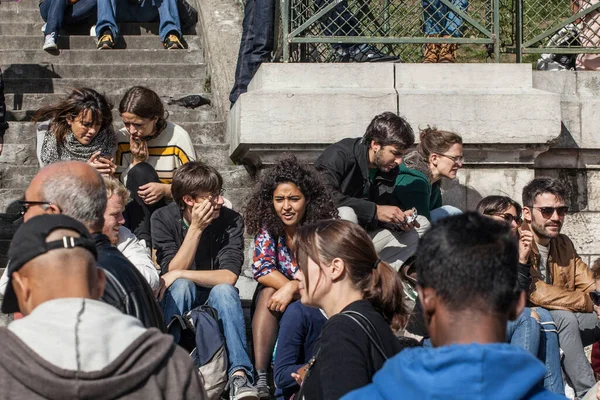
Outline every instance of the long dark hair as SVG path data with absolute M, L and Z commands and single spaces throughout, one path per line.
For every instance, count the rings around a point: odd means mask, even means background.
M 358 225 L 348 221 L 338 219 L 321 221 L 301 226 L 297 231 L 294 239 L 295 257 L 305 277 L 307 291 L 309 286 L 307 270 L 309 258 L 319 265 L 331 263 L 334 258 L 341 258 L 344 262 L 346 271 L 352 283 L 384 318 L 389 325 L 395 330 L 402 328 L 406 322 L 408 313 L 404 304 L 404 296 L 401 278 L 388 263 L 380 261 L 371 239 L 365 231 Z
M 34 114 L 33 122 L 49 119 L 51 120 L 50 129 L 56 137 L 58 143 L 64 142 L 66 136 L 71 130 L 69 125 L 67 119 L 75 120 L 81 113 L 90 111 L 92 119 L 92 125 L 101 124 L 100 132 L 111 128 L 112 120 L 112 111 L 113 105 L 108 99 L 94 90 L 89 88 L 74 88 L 67 98 L 56 104 L 43 107 Z
M 484 215 L 492 215 L 497 213 L 501 213 L 507 210 L 512 206 L 515 207 L 516 213 L 518 218 L 521 218 L 522 213 L 522 209 L 521 205 L 514 200 L 507 196 L 492 195 L 484 198 L 478 203 L 476 207 L 476 211 Z
M 157 93 L 147 88 L 140 86 L 134 86 L 127 90 L 119 105 L 119 113 L 122 114 L 126 112 L 130 113 L 142 118 L 152 119 L 156 117 L 157 118 L 156 127 L 156 131 L 152 134 L 157 135 L 166 128 L 168 115 L 165 111 L 163 103 Z
M 307 201 L 304 217 L 300 224 L 308 223 L 325 219 L 337 218 L 338 214 L 328 188 L 323 182 L 318 172 L 310 165 L 300 162 L 292 155 L 286 155 L 276 161 L 275 165 L 264 171 L 259 182 L 255 186 L 253 192 L 248 199 L 243 213 L 248 234 L 255 235 L 264 227 L 271 235 L 279 236 L 284 235 L 283 224 L 280 218 L 276 215 L 273 204 L 273 194 L 278 185 L 282 183 L 292 183 L 298 187 L 305 197 Z

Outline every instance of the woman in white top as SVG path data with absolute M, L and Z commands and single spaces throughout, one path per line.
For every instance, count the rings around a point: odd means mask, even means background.
M 197 160 L 190 136 L 183 128 L 166 120 L 167 114 L 159 97 L 154 91 L 140 86 L 129 88 L 119 105 L 119 111 L 125 127 L 117 133 L 117 149 L 115 162 L 117 166 L 116 176 L 124 183 L 129 190 L 133 199 L 127 206 L 126 212 L 127 226 L 140 239 L 151 245 L 150 218 L 155 210 L 165 205 L 165 197 L 171 197 L 171 180 L 176 169 L 187 162 Z

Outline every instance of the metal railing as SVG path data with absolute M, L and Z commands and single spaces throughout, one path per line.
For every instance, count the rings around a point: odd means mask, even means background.
M 458 61 L 469 62 L 531 62 L 542 53 L 578 54 L 583 53 L 600 54 L 600 0 L 279 0 L 277 13 L 279 22 L 276 26 L 277 49 L 274 55 L 275 60 L 287 62 L 329 62 L 352 61 L 354 54 L 371 50 L 398 57 L 405 62 L 422 62 L 428 45 L 445 43 L 458 45 Z

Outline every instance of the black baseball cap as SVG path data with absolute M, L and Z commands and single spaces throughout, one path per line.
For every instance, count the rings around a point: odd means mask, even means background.
M 12 273 L 17 271 L 25 264 L 33 259 L 54 249 L 66 248 L 83 247 L 92 253 L 97 260 L 97 249 L 86 227 L 76 220 L 68 216 L 60 214 L 44 214 L 32 218 L 19 227 L 12 240 L 8 252 L 9 260 L 7 268 L 8 282 L 1 308 L 2 313 L 10 313 L 19 312 L 19 307 L 12 283 Z M 46 242 L 47 236 L 56 229 L 65 229 L 72 230 L 78 233 L 80 237 L 65 236 L 59 240 Z

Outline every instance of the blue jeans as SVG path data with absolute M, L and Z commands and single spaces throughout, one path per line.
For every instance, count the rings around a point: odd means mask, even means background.
M 127 0 L 98 0 L 98 17 L 96 25 L 96 32 L 99 37 L 105 29 L 110 29 L 114 38 L 119 37 L 119 30 L 116 22 L 151 22 L 159 20 L 159 37 L 164 41 L 168 34 L 174 31 L 181 37 L 181 30 L 179 17 L 176 0 L 144 0 L 141 5 L 132 4 Z
M 430 211 L 430 220 L 432 223 L 453 215 L 458 215 L 463 213 L 462 210 L 450 205 L 447 205 L 434 209 Z
M 539 359 L 545 364 L 546 372 L 544 379 L 544 387 L 551 392 L 564 395 L 564 385 L 563 385 L 558 342 L 558 335 L 551 316 L 547 310 L 540 308 L 531 309 L 526 307 L 518 318 L 514 321 L 510 321 L 507 326 L 507 341 L 512 344 L 523 348 Z
M 226 348 L 229 362 L 228 371 L 229 377 L 234 371 L 244 370 L 250 381 L 253 381 L 254 371 L 248 355 L 247 346 L 245 324 L 241 303 L 237 289 L 233 286 L 228 284 L 219 284 L 210 290 L 206 304 L 217 310 L 219 317 L 219 324 L 225 338 Z M 165 294 L 161 304 L 166 322 L 168 323 L 174 315 L 181 315 L 199 305 L 202 301 L 198 296 L 197 288 L 193 281 L 185 279 L 176 279 Z M 179 339 L 179 332 L 172 332 L 177 343 Z
M 461 29 L 463 24 L 463 19 L 452 11 L 439 0 L 423 0 L 424 22 L 424 30 L 426 35 L 445 35 L 457 37 L 461 37 L 462 35 Z M 454 5 L 461 10 L 466 11 L 469 5 L 468 0 L 449 0 L 448 2 Z
M 80 0 L 76 3 L 70 6 L 68 0 L 45 0 L 40 5 L 40 13 L 42 18 L 47 24 L 45 30 L 45 35 L 55 33 L 58 37 L 58 33 L 63 24 L 73 24 L 95 15 L 97 0 Z
M 274 45 L 274 32 L 275 0 L 247 0 L 245 4 L 242 31 L 242 36 L 238 56 L 235 77 L 235 81 L 229 97 L 231 104 L 235 103 L 240 95 L 246 92 L 249 84 L 261 63 L 270 61 L 271 55 Z

